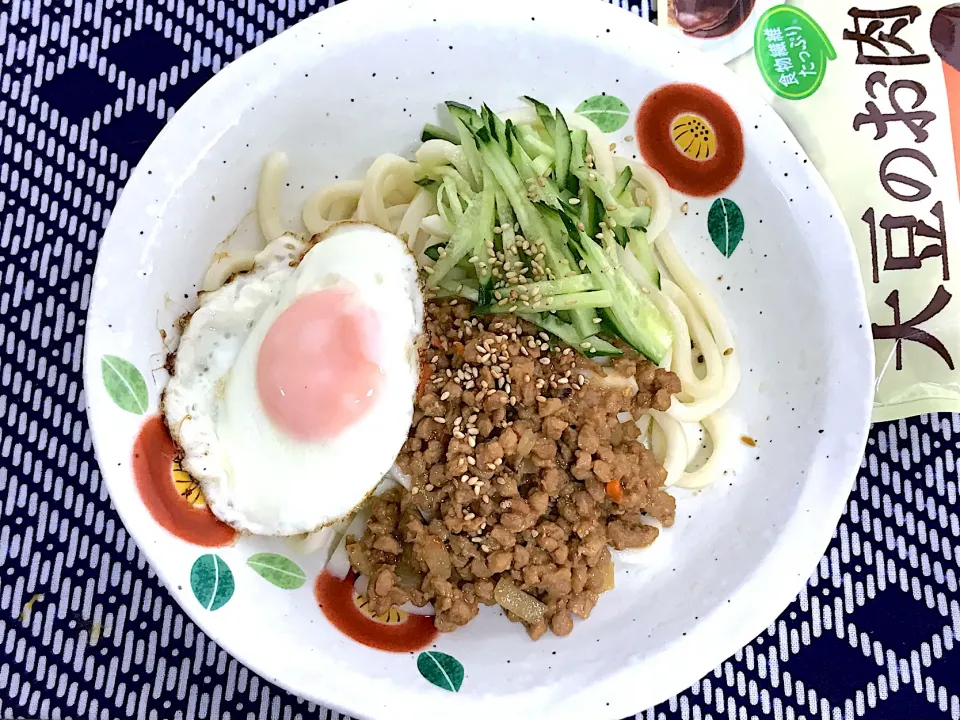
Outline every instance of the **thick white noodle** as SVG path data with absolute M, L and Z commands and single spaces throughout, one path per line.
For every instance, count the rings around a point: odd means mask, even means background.
M 420 228 L 426 233 L 430 235 L 434 235 L 445 240 L 449 239 L 452 234 L 453 230 L 452 226 L 439 215 L 435 214 L 424 217 L 420 224 Z
M 422 144 L 416 153 L 416 161 L 425 171 L 443 165 L 452 165 L 469 183 L 472 176 L 469 163 L 462 148 L 448 141 L 440 139 L 432 139 Z
M 259 225 L 266 245 L 280 237 L 285 232 L 279 216 L 279 203 L 280 191 L 283 177 L 288 167 L 288 159 L 286 154 L 281 152 L 273 152 L 268 156 L 261 169 L 256 203 Z
M 386 197 L 394 192 L 398 192 L 400 196 L 398 200 L 409 203 L 419 188 L 414 182 L 415 168 L 414 164 L 394 154 L 384 154 L 375 159 L 368 171 L 364 181 L 360 204 L 356 215 L 360 221 L 372 223 L 388 231 L 392 230 L 387 208 L 388 201 Z
M 399 234 L 399 227 L 410 206 L 410 203 L 402 203 L 388 206 L 386 210 L 389 224 L 388 230 L 395 234 Z
M 427 215 L 435 210 L 435 196 L 424 188 L 420 188 L 404 214 L 396 231 L 399 238 L 404 241 L 412 252 L 417 253 L 417 242 L 421 229 L 422 224 Z
M 681 288 L 665 276 L 662 280 L 662 293 L 679 311 L 683 319 L 683 338 L 678 340 L 680 333 L 676 332 L 673 346 L 674 358 L 672 369 L 679 377 L 683 386 L 683 391 L 696 399 L 705 399 L 719 391 L 722 385 L 724 372 L 722 354 L 713 335 L 687 295 Z M 683 352 L 682 348 L 689 348 L 691 339 L 696 350 L 703 356 L 707 374 L 701 379 L 693 369 L 691 352 Z
M 690 472 L 684 472 L 675 485 L 687 489 L 698 489 L 708 486 L 717 480 L 728 467 L 729 459 L 736 440 L 734 426 L 726 412 L 718 411 L 702 420 L 701 424 L 710 437 L 713 445 L 711 453 L 706 462 L 698 469 Z
M 684 403 L 674 397 L 671 407 L 667 412 L 681 422 L 700 422 L 723 407 L 732 397 L 740 383 L 740 368 L 733 338 L 726 321 L 715 300 L 685 264 L 674 246 L 668 232 L 664 232 L 656 239 L 655 246 L 667 270 L 676 284 L 707 324 L 722 357 L 722 380 L 717 392 L 690 403 Z M 679 354 L 675 346 L 674 359 L 675 364 Z
M 677 484 L 683 477 L 688 463 L 689 453 L 686 435 L 680 423 L 666 413 L 655 410 L 649 410 L 643 414 L 652 418 L 658 428 L 663 434 L 666 447 L 661 458 L 667 477 L 664 486 L 669 487 Z M 657 448 L 653 448 L 656 453 Z
M 322 232 L 335 223 L 350 219 L 355 215 L 363 191 L 364 183 L 360 181 L 346 181 L 322 187 L 311 195 L 304 205 L 302 212 L 303 223 L 311 235 Z
M 569 127 L 586 131 L 591 153 L 594 157 L 595 170 L 610 183 L 615 182 L 616 176 L 612 152 L 609 147 L 609 141 L 603 132 L 589 119 L 577 112 L 563 115 Z M 497 113 L 504 121 L 511 120 L 517 125 L 540 125 L 538 115 L 533 107 L 522 107 Z

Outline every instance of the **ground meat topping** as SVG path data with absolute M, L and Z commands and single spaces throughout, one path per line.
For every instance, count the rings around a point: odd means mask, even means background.
M 455 300 L 427 302 L 425 324 L 428 347 L 421 355 L 423 373 L 410 432 L 396 463 L 412 479 L 412 490 L 395 489 L 371 501 L 371 517 L 363 536 L 347 541 L 353 569 L 371 578 L 367 592 L 374 613 L 408 602 L 421 606 L 433 601 L 439 631 L 451 631 L 475 618 L 480 603 L 494 605 L 494 585 L 503 576 L 547 606 L 544 620 L 526 628 L 534 640 L 548 630 L 561 637 L 573 631 L 573 616 L 588 618 L 601 593 L 613 585 L 610 548 L 644 548 L 657 538 L 659 527 L 674 523 L 675 500 L 661 488 L 666 475 L 661 463 L 639 440 L 635 423 L 618 421 L 618 413 L 666 408 L 680 387 L 676 376 L 631 353 L 604 370 L 636 381 L 639 393 L 629 384 L 604 382 L 605 371 L 567 347 L 555 344 L 548 335 L 508 314 L 472 319 L 469 306 Z

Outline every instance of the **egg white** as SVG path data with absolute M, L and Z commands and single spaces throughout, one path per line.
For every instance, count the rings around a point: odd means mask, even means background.
M 369 495 L 392 466 L 410 427 L 419 372 L 416 342 L 422 330 L 423 308 L 415 261 L 399 238 L 371 225 L 344 223 L 309 241 L 293 235 L 283 235 L 258 254 L 250 271 L 236 276 L 220 289 L 207 293 L 182 334 L 172 377 L 164 395 L 163 411 L 173 437 L 183 454 L 181 466 L 200 483 L 212 512 L 238 529 L 265 535 L 292 535 L 311 532 L 345 518 Z M 263 411 L 256 388 L 256 365 L 262 341 L 275 319 L 300 295 L 336 286 L 351 288 L 378 317 L 380 326 L 376 356 L 384 379 L 370 411 L 336 437 L 322 442 L 296 440 L 277 427 Z

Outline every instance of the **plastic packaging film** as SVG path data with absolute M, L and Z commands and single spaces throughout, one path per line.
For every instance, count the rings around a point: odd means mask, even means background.
M 780 113 L 838 198 L 856 246 L 868 302 L 877 356 L 874 421 L 887 421 L 926 412 L 960 412 L 960 275 L 960 268 L 950 266 L 954 255 L 960 263 L 960 199 L 958 185 L 960 149 L 960 3 L 899 0 L 798 0 L 784 5 L 758 0 L 660 0 L 660 22 L 720 60 L 725 61 Z

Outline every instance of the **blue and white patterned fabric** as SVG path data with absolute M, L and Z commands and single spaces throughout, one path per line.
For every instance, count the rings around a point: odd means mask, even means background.
M 321 0 L 0 0 L 0 477 L 0 718 L 159 718 L 274 719 L 342 717 L 302 701 L 254 675 L 198 631 L 162 587 L 115 514 L 97 468 L 86 422 L 81 373 L 85 318 L 98 243 L 116 197 L 153 137 L 188 97 L 227 62 L 329 3 Z M 874 427 L 855 489 L 830 547 L 804 591 L 768 630 L 683 694 L 637 716 L 646 720 L 762 717 L 889 720 L 960 719 L 960 563 L 960 505 L 957 480 L 960 416 L 939 416 Z M 620 0 L 625 9 L 649 17 L 649 6 Z

